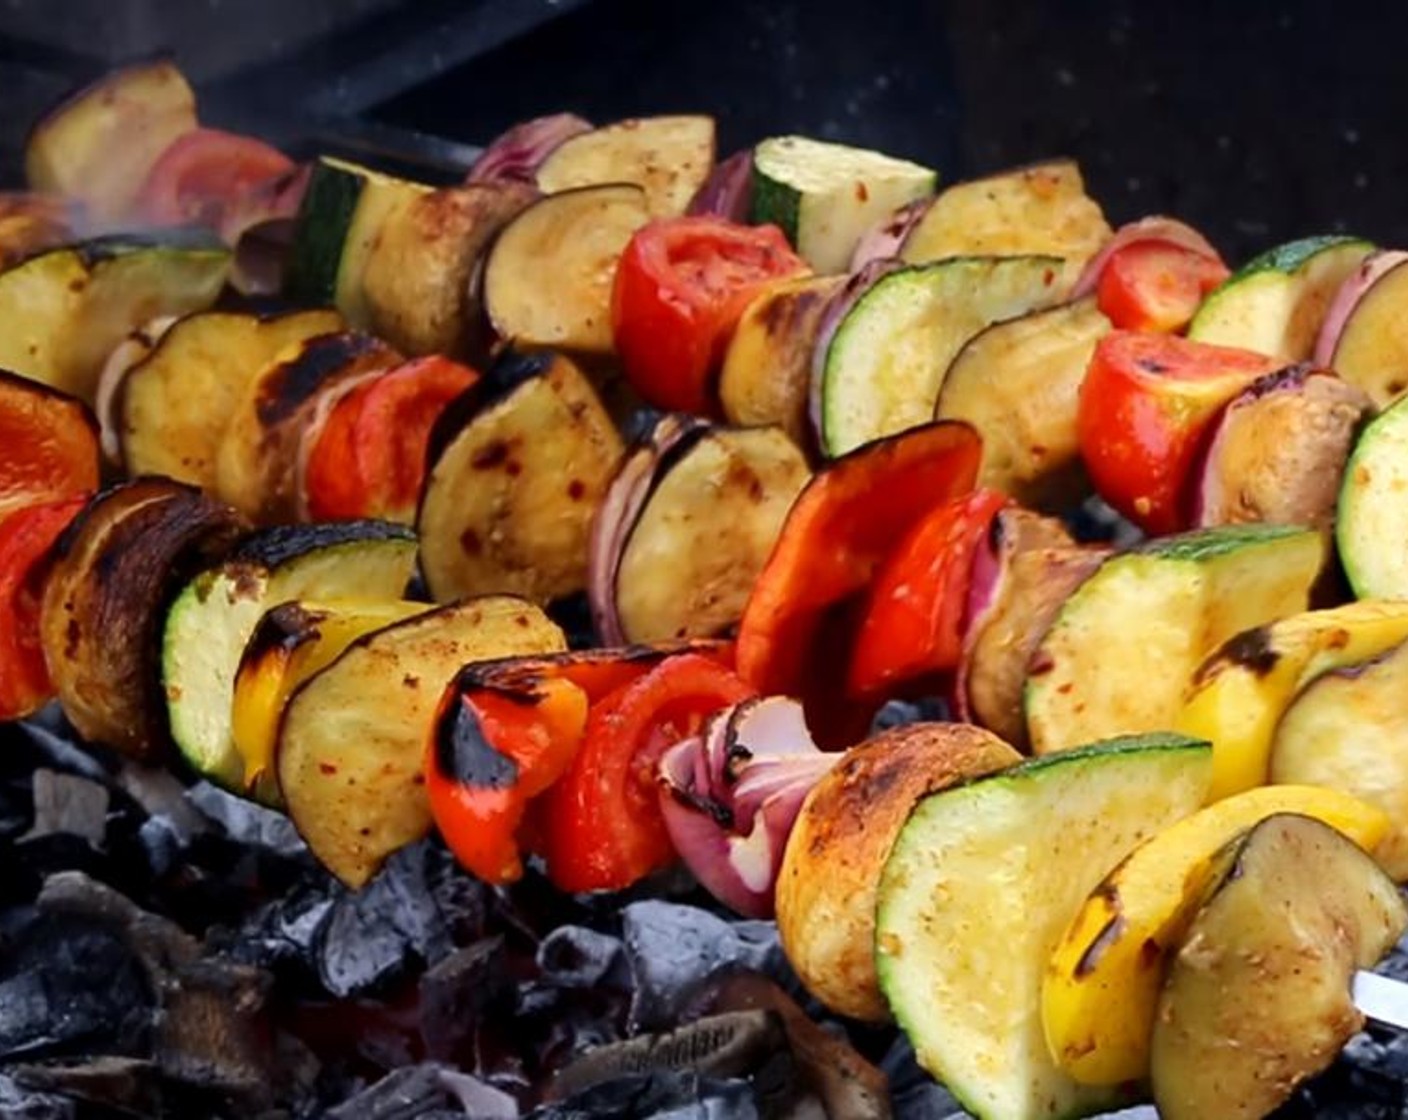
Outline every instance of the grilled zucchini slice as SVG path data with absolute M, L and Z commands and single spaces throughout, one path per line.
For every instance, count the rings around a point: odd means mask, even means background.
M 364 885 L 388 855 L 429 832 L 431 817 L 423 783 L 423 762 L 437 705 L 458 671 L 468 663 L 513 655 L 560 652 L 566 648 L 562 632 L 534 605 L 513 597 L 499 596 L 467 600 L 425 613 L 357 639 L 325 669 L 308 679 L 289 700 L 280 726 L 277 753 L 279 783 L 292 820 L 320 862 L 353 889 Z
M 47 383 L 93 404 L 101 371 L 111 351 L 132 331 L 157 315 L 182 315 L 211 306 L 223 288 L 230 266 L 230 251 L 211 234 L 196 231 L 167 231 L 151 236 L 113 235 L 43 252 L 0 273 L 0 366 Z
M 330 309 L 265 315 L 211 310 L 187 316 L 173 324 L 147 356 L 128 370 L 118 385 L 115 408 L 123 463 L 130 473 L 164 475 L 212 490 L 216 487 L 216 457 L 227 425 L 249 381 L 262 372 L 280 351 L 293 344 L 343 328 L 342 316 Z
M 427 477 L 416 522 L 422 549 L 422 570 L 431 593 L 439 602 L 474 594 L 511 593 L 542 603 L 581 590 L 586 584 L 589 536 L 593 514 L 623 453 L 622 441 L 587 378 L 573 362 L 558 354 L 544 352 L 530 355 L 508 354 L 479 382 L 445 410 L 432 434 Z
M 483 283 L 485 309 L 498 335 L 522 347 L 554 347 L 594 353 L 610 353 L 613 345 L 609 306 L 617 262 L 633 234 L 650 218 L 645 191 L 635 185 L 613 184 L 565 191 L 537 201 L 512 219 L 497 237 L 487 257 Z
M 1408 439 L 1408 398 L 1402 398 L 1370 423 L 1360 435 L 1347 463 L 1337 502 L 1336 543 L 1349 584 L 1359 599 L 1408 599 L 1408 561 L 1399 545 L 1408 531 Z
M 385 522 L 354 521 L 277 528 L 255 533 L 239 545 L 223 563 L 197 575 L 182 587 L 167 614 L 161 636 L 161 674 L 174 742 L 195 770 L 236 793 L 244 790 L 245 767 L 232 736 L 232 701 L 235 677 L 248 640 L 266 609 L 289 600 L 310 599 L 400 600 L 415 569 L 416 544 L 408 530 Z

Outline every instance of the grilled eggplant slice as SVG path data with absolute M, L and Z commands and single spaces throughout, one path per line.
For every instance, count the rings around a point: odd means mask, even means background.
M 288 698 L 301 683 L 332 662 L 356 638 L 431 609 L 428 604 L 399 600 L 373 601 L 347 600 L 326 601 L 296 600 L 275 605 L 262 616 L 245 645 L 234 681 L 232 704 L 232 736 L 244 766 L 243 787 L 262 803 L 281 805 L 274 765 L 278 726 Z
M 566 649 L 562 632 L 533 604 L 509 596 L 492 596 L 442 607 L 357 639 L 334 662 L 305 682 L 288 701 L 280 727 L 277 752 L 278 778 L 290 816 L 316 856 L 335 875 L 354 889 L 363 886 L 389 854 L 428 833 L 432 822 L 424 786 L 423 765 L 435 712 L 444 691 L 462 667 L 471 662 L 515 655 L 551 653 Z
M 1167 972 L 1154 1021 L 1152 1041 L 1152 1086 L 1160 1117 L 1170 1120 L 1257 1120 L 1274 1112 L 1303 1080 L 1325 1068 L 1364 1023 L 1351 998 L 1350 983 L 1356 968 L 1369 968 L 1391 949 L 1408 924 L 1403 900 L 1392 881 L 1356 845 L 1328 825 L 1303 816 L 1282 814 L 1266 818 L 1215 858 L 1221 870 Z
M 416 522 L 422 549 L 422 570 L 431 593 L 439 602 L 475 594 L 510 593 L 543 603 L 586 587 L 591 518 L 623 453 L 621 439 L 583 372 L 567 358 L 553 353 L 507 354 L 475 386 L 448 407 L 432 433 L 428 473 Z
M 0 365 L 64 390 L 92 405 L 102 369 L 112 350 L 133 330 L 156 315 L 181 315 L 211 306 L 221 291 L 230 267 L 230 251 L 211 234 L 195 231 L 168 231 L 149 237 L 114 235 L 42 253 L 0 273 Z
M 614 579 L 591 580 L 593 587 L 610 587 L 609 602 L 592 604 L 598 619 L 607 619 L 606 633 L 632 643 L 721 634 L 737 622 L 759 572 L 771 551 L 791 504 L 810 476 L 804 456 L 779 428 L 727 429 L 701 425 L 656 459 L 647 495 L 615 551 L 601 558 L 615 568 Z
M 1325 370 L 1299 365 L 1262 377 L 1224 408 L 1208 443 L 1198 484 L 1194 524 L 1198 527 L 1256 522 L 1305 525 L 1328 530 L 1333 523 L 1338 495 L 1354 440 L 1374 408 L 1365 391 Z
M 226 551 L 242 526 L 233 511 L 191 488 L 163 479 L 142 479 L 107 490 L 91 501 L 60 538 L 41 607 L 41 638 L 46 660 L 65 714 L 82 736 L 144 759 L 156 758 L 169 746 L 167 715 L 156 672 L 162 623 L 170 595 L 190 573 Z
M 85 494 L 98 488 L 100 459 L 98 423 L 90 410 L 79 400 L 37 382 L 0 370 L 0 447 L 4 458 L 0 465 L 0 518 L 12 510 L 37 502 Z
M 841 320 L 826 350 L 820 373 L 820 440 L 825 453 L 835 457 L 871 441 L 931 421 L 948 367 L 965 343 L 989 324 L 1051 304 L 1061 269 L 1061 259 L 1042 256 L 957 258 L 888 272 L 866 290 Z
M 835 1012 L 865 1021 L 884 1022 L 890 1017 L 875 974 L 875 904 L 880 875 L 897 835 L 920 799 L 943 788 L 1016 764 L 1022 756 L 991 733 L 965 723 L 915 724 L 891 730 L 850 749 L 811 790 L 790 833 L 776 887 L 777 924 L 784 952 L 808 990 Z
M 487 256 L 483 281 L 484 304 L 491 323 L 500 336 L 522 347 L 555 347 L 593 353 L 609 353 L 612 349 L 610 302 L 617 262 L 633 234 L 649 217 L 645 192 L 635 185 L 615 184 L 565 191 L 537 201 L 511 220 L 497 237 Z
M 126 372 L 117 390 L 116 411 L 123 464 L 133 474 L 160 474 L 212 490 L 216 488 L 216 458 L 227 425 L 249 382 L 263 371 L 284 348 L 319 335 L 337 332 L 344 326 L 341 316 L 331 309 L 266 315 L 208 310 L 177 320 L 146 357 Z
M 1136 550 L 1110 557 L 1066 599 L 1030 660 L 1023 703 L 1032 746 L 1040 754 L 1071 748 L 1107 735 L 1146 732 L 1175 726 L 1185 693 L 1204 658 L 1236 633 L 1306 610 L 1326 555 L 1323 537 L 1313 530 L 1280 526 L 1252 525 L 1225 527 L 1153 540 Z
M 31 188 L 82 201 L 94 221 L 108 229 L 130 217 L 149 171 L 163 151 L 180 136 L 197 128 L 195 95 L 182 74 L 169 59 L 157 59 L 114 70 L 64 101 L 36 123 L 25 146 L 25 174 Z
M 720 397 L 724 415 L 732 423 L 745 426 L 779 424 L 798 446 L 806 449 L 812 442 L 808 413 L 811 372 L 821 324 L 830 300 L 844 284 L 843 277 L 810 277 L 803 279 L 782 281 L 765 289 L 745 310 L 727 347 L 720 380 Z
M 991 325 L 970 339 L 957 354 L 944 377 L 934 417 L 968 420 L 984 435 L 984 455 L 979 484 L 1010 495 L 1027 505 L 1059 506 L 1081 492 L 1082 472 L 1077 430 L 1079 391 L 1095 346 L 1112 327 L 1091 298 L 1038 311 Z
M 298 510 L 298 467 L 303 434 L 318 412 L 320 402 L 328 393 L 399 364 L 402 356 L 378 339 L 358 332 L 348 331 L 307 337 L 286 347 L 246 383 L 221 436 L 215 464 L 216 489 L 222 498 L 259 523 L 295 520 Z
M 538 196 L 534 188 L 522 183 L 494 183 L 443 189 L 410 197 L 386 216 L 368 251 L 362 279 L 370 330 L 407 355 L 441 354 L 476 358 L 486 349 L 486 325 L 476 272 L 482 255 L 499 230 Z
M 537 183 L 544 192 L 555 193 L 582 187 L 624 183 L 637 185 L 645 191 L 647 208 L 651 217 L 681 216 L 710 173 L 715 156 L 715 125 L 711 116 L 681 115 L 625 120 L 570 137 L 556 146 L 537 169 Z
M 956 256 L 981 255 L 1052 255 L 1065 260 L 1062 291 L 1074 282 L 1086 262 L 1112 234 L 1099 205 L 1086 194 L 1080 169 L 1073 160 L 1055 160 L 953 185 L 941 192 L 908 230 L 898 255 L 908 263 L 923 263 Z
M 266 609 L 286 601 L 304 599 L 400 600 L 415 570 L 415 539 L 405 528 L 383 522 L 353 521 L 270 529 L 251 535 L 221 564 L 200 573 L 181 589 L 167 614 L 161 637 L 161 673 L 174 741 L 190 764 L 199 772 L 227 788 L 243 791 L 245 768 L 232 736 L 232 700 L 235 676 L 247 642 Z
M 1364 389 L 1380 409 L 1388 406 L 1408 391 L 1408 334 L 1404 332 L 1405 310 L 1408 306 L 1408 254 L 1388 252 L 1371 255 L 1360 266 L 1359 270 L 1344 281 L 1323 327 L 1316 355 L 1346 380 Z M 1338 324 L 1332 321 L 1341 299 L 1353 301 Z M 1361 292 L 1346 295 L 1345 288 L 1361 287 Z

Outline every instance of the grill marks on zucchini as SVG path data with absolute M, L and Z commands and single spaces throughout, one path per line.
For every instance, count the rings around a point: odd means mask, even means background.
M 235 676 L 249 638 L 267 608 L 289 600 L 368 599 L 393 600 L 401 598 L 415 567 L 415 539 L 406 529 L 386 523 L 365 521 L 282 527 L 258 533 L 247 539 L 225 562 L 198 575 L 183 588 L 168 613 L 162 639 L 162 675 L 175 742 L 195 770 L 237 792 L 244 788 L 245 767 L 232 736 L 232 700 Z
M 185 314 L 211 306 L 220 293 L 230 267 L 230 252 L 212 235 L 190 231 L 171 231 L 150 237 L 112 236 L 43 252 L 0 273 L 0 365 L 94 403 L 100 371 L 112 350 L 132 331 L 154 316 Z
M 617 263 L 631 237 L 650 218 L 645 191 L 626 183 L 575 189 L 552 195 L 527 207 L 502 230 L 488 253 L 483 279 L 485 309 L 499 336 L 525 347 L 554 347 L 593 353 L 610 353 L 612 346 L 610 303 Z
M 425 579 L 435 599 L 443 601 L 470 594 L 511 593 L 542 603 L 585 588 L 591 520 L 624 449 L 615 427 L 583 373 L 562 355 L 525 357 L 513 355 L 445 412 L 431 440 L 431 462 L 417 517 Z
M 216 488 L 216 457 L 227 425 L 248 385 L 287 347 L 343 327 L 341 316 L 331 309 L 269 315 L 211 311 L 188 316 L 175 323 L 145 358 L 126 372 L 117 390 L 120 440 L 124 465 L 132 474 L 160 474 L 210 489 Z
M 220 496 L 257 522 L 293 521 L 298 512 L 300 446 L 325 394 L 400 363 L 401 355 L 373 336 L 351 331 L 312 336 L 283 349 L 246 384 L 226 426 L 215 461 L 215 483 Z
M 562 632 L 532 604 L 504 595 L 461 602 L 422 614 L 354 641 L 333 663 L 296 690 L 283 713 L 277 752 L 278 779 L 291 817 L 317 858 L 350 887 L 362 887 L 389 854 L 429 832 L 431 817 L 423 783 L 423 762 L 440 697 L 462 667 L 471 662 L 522 654 L 555 653 L 566 649 Z

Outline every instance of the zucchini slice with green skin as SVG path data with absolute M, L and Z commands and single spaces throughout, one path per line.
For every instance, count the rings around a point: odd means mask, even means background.
M 718 635 L 738 621 L 757 577 L 773 547 L 787 513 L 810 474 L 804 456 L 780 428 L 729 429 L 705 427 L 666 452 L 656 469 L 650 491 L 620 549 L 612 596 L 621 634 L 630 643 Z
M 794 135 L 763 140 L 754 150 L 750 221 L 778 225 L 799 253 L 819 274 L 845 273 L 862 234 L 893 211 L 933 192 L 937 183 L 937 173 L 919 164 L 867 150 Z
M 1083 476 L 1077 430 L 1079 391 L 1096 344 L 1112 327 L 1092 298 L 1052 307 L 993 324 L 972 337 L 957 354 L 944 377 L 935 411 L 935 419 L 953 418 L 969 421 L 984 435 L 984 452 L 979 484 L 1005 493 L 1030 506 L 1053 505 L 1080 495 Z
M 141 188 L 158 157 L 173 141 L 198 127 L 195 94 L 175 63 L 162 57 L 116 69 L 64 100 L 35 124 L 25 145 L 25 176 L 34 190 L 81 201 L 91 218 L 102 228 L 111 228 L 130 219 Z
M 918 1061 L 982 1120 L 1060 1120 L 1101 1112 L 1128 1101 L 1130 1089 L 1080 1086 L 1058 1067 L 1047 1048 L 1040 1013 L 1044 971 L 1067 925 L 1102 878 L 1139 843 L 1198 809 L 1205 799 L 1211 772 L 1211 748 L 1202 741 L 1164 734 L 1111 740 L 1048 759 L 1037 759 L 940 791 L 920 801 L 896 839 L 881 875 L 876 908 L 876 961 L 880 984 L 893 1013 L 915 1048 Z
M 341 316 L 333 310 L 314 310 L 264 316 L 238 312 L 210 311 L 187 316 L 174 323 L 145 357 L 125 372 L 116 390 L 115 409 L 123 464 L 131 474 L 161 474 L 213 490 L 216 484 L 216 458 L 225 429 L 249 381 L 261 373 L 283 348 L 318 335 L 336 332 L 344 326 Z
M 235 677 L 247 642 L 265 611 L 276 604 L 298 599 L 401 599 L 415 569 L 416 541 L 406 528 L 385 522 L 351 521 L 312 526 L 279 527 L 251 535 L 221 564 L 199 574 L 181 589 L 167 614 L 161 638 L 161 673 L 172 733 L 178 748 L 195 770 L 228 789 L 243 793 L 245 767 L 232 736 L 232 701 Z
M 478 358 L 487 348 L 487 329 L 476 272 L 485 249 L 505 224 L 539 196 L 529 184 L 507 182 L 461 186 L 416 195 L 389 211 L 369 249 L 361 280 L 371 331 L 407 355 L 443 354 Z
M 1408 538 L 1408 398 L 1403 399 L 1369 423 L 1358 439 L 1346 465 L 1338 499 L 1335 532 L 1337 550 L 1348 581 L 1357 599 L 1408 599 L 1408 560 L 1401 543 Z
M 1391 821 L 1389 834 L 1374 851 L 1381 864 L 1398 882 L 1408 878 L 1408 712 L 1402 702 L 1408 684 L 1408 645 L 1400 644 L 1365 662 L 1324 672 L 1305 686 L 1281 715 L 1272 745 L 1268 780 L 1277 784 L 1304 784 L 1340 790 L 1382 808 Z
M 1171 1120 L 1258 1120 L 1275 1112 L 1301 1082 L 1328 1067 L 1365 1021 L 1350 995 L 1355 970 L 1373 967 L 1393 946 L 1408 924 L 1404 901 L 1392 880 L 1352 841 L 1325 823 L 1297 814 L 1277 814 L 1260 822 L 1213 857 L 1213 882 L 1166 972 L 1151 1037 L 1151 1082 L 1159 1116 Z
M 0 366 L 48 384 L 94 404 L 100 373 L 111 351 L 131 332 L 156 315 L 182 315 L 212 306 L 223 288 L 231 263 L 230 251 L 210 233 L 176 230 L 149 236 L 114 235 L 40 253 L 0 273 Z
M 296 520 L 299 510 L 301 450 L 305 432 L 312 428 L 320 406 L 329 396 L 366 377 L 376 375 L 401 363 L 402 356 L 378 339 L 354 330 L 305 337 L 277 352 L 270 362 L 247 380 L 226 422 L 215 459 L 215 487 L 220 496 L 256 522 L 275 523 Z
M 564 191 L 534 202 L 510 221 L 494 241 L 484 265 L 483 296 L 488 317 L 499 336 L 523 347 L 554 347 L 591 353 L 611 353 L 613 345 L 610 305 L 617 263 L 634 233 L 650 219 L 645 192 L 633 184 L 612 184 Z
M 1302 239 L 1282 245 L 1252 259 L 1207 296 L 1188 327 L 1187 337 L 1198 341 L 1256 351 L 1291 363 L 1310 359 L 1327 310 L 1341 284 L 1375 248 L 1370 242 L 1350 236 L 1334 235 Z
M 160 636 L 169 598 L 189 575 L 225 553 L 243 527 L 233 511 L 194 489 L 165 479 L 150 478 L 118 485 L 94 497 L 59 538 L 43 594 L 40 629 L 45 660 L 66 716 L 82 736 L 142 759 L 156 759 L 170 747 L 167 714 L 158 680 Z
M 826 455 L 839 456 L 862 444 L 932 421 L 947 369 L 966 342 L 993 322 L 1022 315 L 1053 302 L 1063 266 L 1059 258 L 1044 256 L 954 258 L 890 272 L 878 279 L 855 303 L 836 328 L 822 365 L 820 442 Z
M 1319 532 L 1295 527 L 1248 525 L 1206 530 L 1153 540 L 1135 550 L 1110 557 L 1068 597 L 1030 659 L 1023 706 L 1033 749 L 1038 755 L 1064 750 L 1107 735 L 1137 733 L 1175 726 L 1186 690 L 1201 662 L 1228 639 L 1243 631 L 1308 609 L 1310 593 L 1325 561 L 1325 542 Z
M 509 593 L 542 603 L 585 588 L 592 518 L 624 450 L 619 434 L 583 372 L 567 358 L 547 351 L 528 355 L 509 352 L 477 384 L 448 406 L 431 434 L 427 475 L 416 520 L 424 578 L 435 600 L 446 601 L 467 595 Z
M 464 601 L 422 614 L 357 639 L 337 659 L 298 688 L 284 709 L 277 746 L 278 778 L 289 815 L 316 857 L 335 875 L 354 890 L 365 884 L 388 855 L 430 832 L 431 816 L 423 781 L 423 768 L 434 717 L 443 693 L 466 664 L 495 658 L 561 652 L 567 647 L 562 633 L 536 606 L 514 597 L 497 596 Z
M 430 186 L 384 174 L 356 164 L 323 156 L 315 164 L 295 222 L 294 237 L 284 281 L 284 293 L 293 303 L 308 306 L 335 305 L 353 326 L 365 329 L 372 324 L 362 284 L 368 257 L 389 214 L 432 190 Z
M 549 193 L 602 184 L 629 183 L 644 189 L 650 217 L 680 216 L 711 173 L 715 156 L 715 125 L 712 117 L 700 115 L 676 115 L 625 120 L 570 137 L 553 149 L 537 170 L 537 186 Z
M 1073 283 L 1084 265 L 1113 234 L 1098 204 L 1087 195 L 1079 166 L 1072 160 L 1055 160 L 949 186 L 936 197 L 906 233 L 898 255 L 907 263 L 925 263 L 953 256 L 992 255 L 1051 255 L 1063 258 L 1066 285 Z

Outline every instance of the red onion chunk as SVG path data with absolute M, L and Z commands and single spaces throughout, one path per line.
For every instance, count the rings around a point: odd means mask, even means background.
M 750 213 L 752 186 L 753 154 L 751 149 L 745 149 L 718 163 L 688 205 L 686 213 L 692 216 L 704 215 L 715 216 L 741 223 L 747 222 Z
M 1198 231 L 1178 220 L 1163 216 L 1150 216 L 1122 226 L 1086 265 L 1069 296 L 1070 300 L 1077 300 L 1094 292 L 1106 263 L 1115 252 L 1128 245 L 1140 242 L 1164 242 L 1218 259 L 1220 255 L 1212 244 Z
M 1360 300 L 1380 277 L 1408 259 L 1408 251 L 1384 250 L 1372 253 L 1343 281 L 1330 304 L 1318 336 L 1311 360 L 1314 365 L 1325 368 L 1331 367 L 1335 350 L 1346 323 Z
M 626 641 L 617 606 L 615 589 L 622 553 L 654 485 L 665 453 L 687 434 L 704 423 L 685 416 L 667 415 L 660 420 L 645 439 L 627 454 L 609 485 L 593 518 L 588 557 L 588 597 L 597 638 L 603 646 L 625 645 Z
M 564 142 L 578 135 L 592 130 L 591 123 L 571 113 L 559 113 L 533 119 L 513 127 L 493 141 L 471 167 L 465 179 L 466 183 L 513 181 L 534 183 L 538 169 L 551 153 Z
M 774 888 L 788 837 L 808 792 L 841 756 L 818 751 L 806 727 L 801 705 L 790 698 L 771 697 L 746 701 L 712 716 L 698 736 L 668 750 L 660 763 L 660 793 L 663 816 L 675 847 L 694 875 L 716 898 L 747 917 L 767 917 L 772 914 Z
M 850 263 L 850 271 L 857 272 L 874 261 L 897 258 L 908 235 L 924 216 L 933 200 L 931 196 L 907 203 L 865 232 L 858 242 Z

